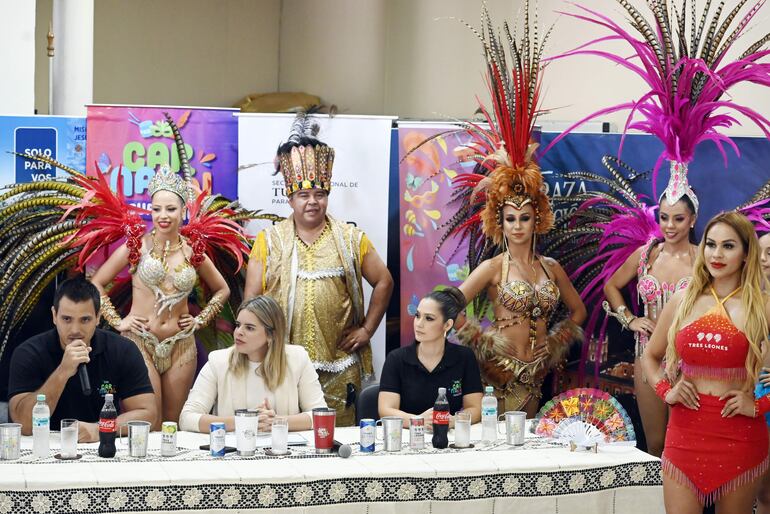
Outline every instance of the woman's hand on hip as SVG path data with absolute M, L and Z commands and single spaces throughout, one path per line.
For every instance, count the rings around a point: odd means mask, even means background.
M 727 400 L 721 412 L 722 417 L 730 418 L 738 414 L 749 417 L 755 417 L 755 399 L 753 394 L 742 390 L 731 390 L 721 396 L 719 400 Z
M 666 404 L 673 405 L 679 403 L 690 409 L 697 410 L 700 406 L 698 396 L 698 392 L 694 384 L 684 378 L 682 378 L 670 389 L 666 395 L 665 400 Z

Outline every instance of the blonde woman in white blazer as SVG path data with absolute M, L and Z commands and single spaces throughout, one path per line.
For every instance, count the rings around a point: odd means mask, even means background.
M 211 422 L 224 422 L 228 431 L 234 430 L 234 414 L 236 409 L 260 409 L 259 427 L 260 431 L 270 430 L 274 416 L 287 416 L 290 431 L 308 430 L 312 428 L 312 409 L 326 405 L 317 374 L 305 349 L 299 345 L 285 344 L 287 334 L 285 317 L 278 304 L 271 297 L 259 296 L 245 302 L 239 307 L 234 335 L 234 344 L 231 348 L 210 352 L 208 361 L 198 376 L 180 415 L 180 429 L 188 431 L 209 432 Z

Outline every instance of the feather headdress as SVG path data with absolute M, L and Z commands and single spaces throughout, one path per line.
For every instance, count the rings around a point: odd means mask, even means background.
M 280 147 L 276 159 L 276 173 L 281 171 L 285 182 L 285 196 L 289 197 L 295 192 L 302 190 L 319 189 L 330 193 L 331 187 L 331 179 L 335 153 L 333 148 L 317 140 L 316 137 L 320 129 L 320 125 L 312 121 L 311 112 L 300 111 L 297 115 L 292 125 L 290 137 L 287 142 Z
M 754 194 L 750 200 L 736 209 L 739 212 L 745 215 L 753 224 L 757 233 L 760 237 L 770 232 L 770 181 L 768 181 Z
M 606 333 L 607 319 L 601 306 L 605 299 L 603 286 L 609 279 L 637 249 L 654 238 L 663 239 L 655 214 L 657 207 L 648 205 L 644 197 L 633 192 L 633 184 L 647 175 L 638 173 L 615 157 L 605 156 L 601 161 L 609 172 L 610 178 L 587 172 L 565 172 L 564 177 L 570 180 L 581 180 L 605 187 L 607 191 L 597 189 L 560 197 L 558 202 L 568 205 L 579 203 L 579 207 L 568 217 L 562 218 L 546 239 L 544 251 L 562 264 L 586 305 L 593 306 L 585 330 L 586 339 L 595 337 L 597 342 L 595 349 L 598 363 Z M 589 343 L 582 346 L 581 373 L 588 356 Z M 637 298 L 633 282 L 629 286 L 630 298 Z
M 696 147 L 703 141 L 711 141 L 716 145 L 726 162 L 725 143 L 739 153 L 737 147 L 722 130 L 739 123 L 735 113 L 743 115 L 759 127 L 766 136 L 770 138 L 770 121 L 754 110 L 726 96 L 731 88 L 744 82 L 770 86 L 770 63 L 760 63 L 770 52 L 762 47 L 770 40 L 770 33 L 761 38 L 735 60 L 727 60 L 727 54 L 767 0 L 756 0 L 740 15 L 749 0 L 741 0 L 723 17 L 723 0 L 711 14 L 711 0 L 707 0 L 698 18 L 696 1 L 690 0 L 689 19 L 687 0 L 682 0 L 679 8 L 665 0 L 650 0 L 646 2 L 652 17 L 651 22 L 627 0 L 617 0 L 630 17 L 636 37 L 607 16 L 583 6 L 575 4 L 582 13 L 562 13 L 606 29 L 610 34 L 593 40 L 553 59 L 577 55 L 592 55 L 605 58 L 633 72 L 645 82 L 650 89 L 637 100 L 604 108 L 577 122 L 570 130 L 589 120 L 608 113 L 630 110 L 624 130 L 634 129 L 654 135 L 662 141 L 664 148 L 654 167 L 653 183 L 663 159 L 671 160 L 671 178 L 664 194 L 671 205 L 684 196 L 688 196 L 697 208 L 697 200 L 687 182 L 687 165 L 693 158 Z M 599 49 L 597 45 L 609 41 L 624 41 L 633 49 L 630 58 Z M 550 145 L 560 141 L 559 136 Z
M 536 149 L 532 136 L 539 109 L 539 99 L 543 66 L 540 58 L 550 30 L 540 41 L 536 16 L 533 30 L 529 25 L 529 1 L 525 0 L 523 8 L 523 33 L 520 37 L 504 22 L 503 29 L 505 40 L 495 31 L 485 3 L 482 8 L 481 27 L 479 31 L 466 23 L 482 43 L 487 68 L 485 78 L 491 98 L 491 114 L 479 99 L 480 110 L 490 128 L 473 123 L 466 124 L 463 130 L 471 136 L 472 142 L 458 152 L 460 159 L 476 161 L 474 172 L 459 174 L 454 182 L 456 187 L 452 202 L 460 205 L 458 211 L 445 226 L 446 231 L 440 245 L 453 234 L 470 241 L 469 262 L 472 269 L 503 243 L 501 215 L 504 205 L 521 208 L 529 202 L 535 210 L 535 233 L 544 235 L 553 225 L 554 218 L 540 169 L 533 157 Z

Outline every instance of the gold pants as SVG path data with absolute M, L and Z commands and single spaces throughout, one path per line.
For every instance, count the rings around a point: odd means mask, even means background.
M 193 335 L 187 335 L 182 331 L 161 341 L 152 333 L 137 334 L 130 331 L 120 334 L 135 343 L 146 361 L 153 364 L 157 372 L 161 375 L 171 367 L 172 363 L 177 366 L 181 366 L 197 358 L 197 349 Z
M 319 380 L 323 390 L 326 403 L 330 408 L 334 408 L 337 412 L 336 417 L 336 426 L 353 426 L 355 423 L 355 402 L 346 407 L 347 393 L 347 384 L 352 383 L 355 387 L 358 395 L 361 391 L 361 367 L 359 363 L 355 363 L 339 373 L 318 370 Z

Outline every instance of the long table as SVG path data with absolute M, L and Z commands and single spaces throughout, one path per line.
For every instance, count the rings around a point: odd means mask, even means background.
M 476 448 L 437 450 L 408 450 L 408 430 L 403 431 L 404 450 L 393 453 L 384 452 L 378 443 L 375 454 L 363 454 L 358 450 L 358 428 L 337 428 L 336 439 L 353 444 L 353 455 L 349 458 L 315 455 L 312 444 L 312 433 L 302 433 L 311 443 L 309 447 L 292 447 L 288 456 L 270 457 L 259 450 L 254 457 L 242 457 L 232 454 L 216 459 L 198 447 L 208 443 L 208 434 L 178 433 L 179 452 L 173 457 L 160 457 L 160 433 L 151 434 L 147 458 L 131 459 L 120 445 L 115 459 L 99 459 L 96 444 L 79 444 L 79 460 L 37 459 L 31 455 L 31 438 L 23 438 L 21 460 L 0 462 L 0 514 L 21 513 L 208 512 L 250 512 L 421 513 L 462 514 L 514 512 L 539 513 L 664 513 L 659 460 L 632 447 L 600 448 L 598 453 L 570 450 L 555 442 L 529 434 L 523 447 L 510 447 L 501 441 L 494 445 L 479 445 L 480 426 L 473 425 L 471 436 Z M 52 455 L 59 449 L 58 434 L 52 434 Z

